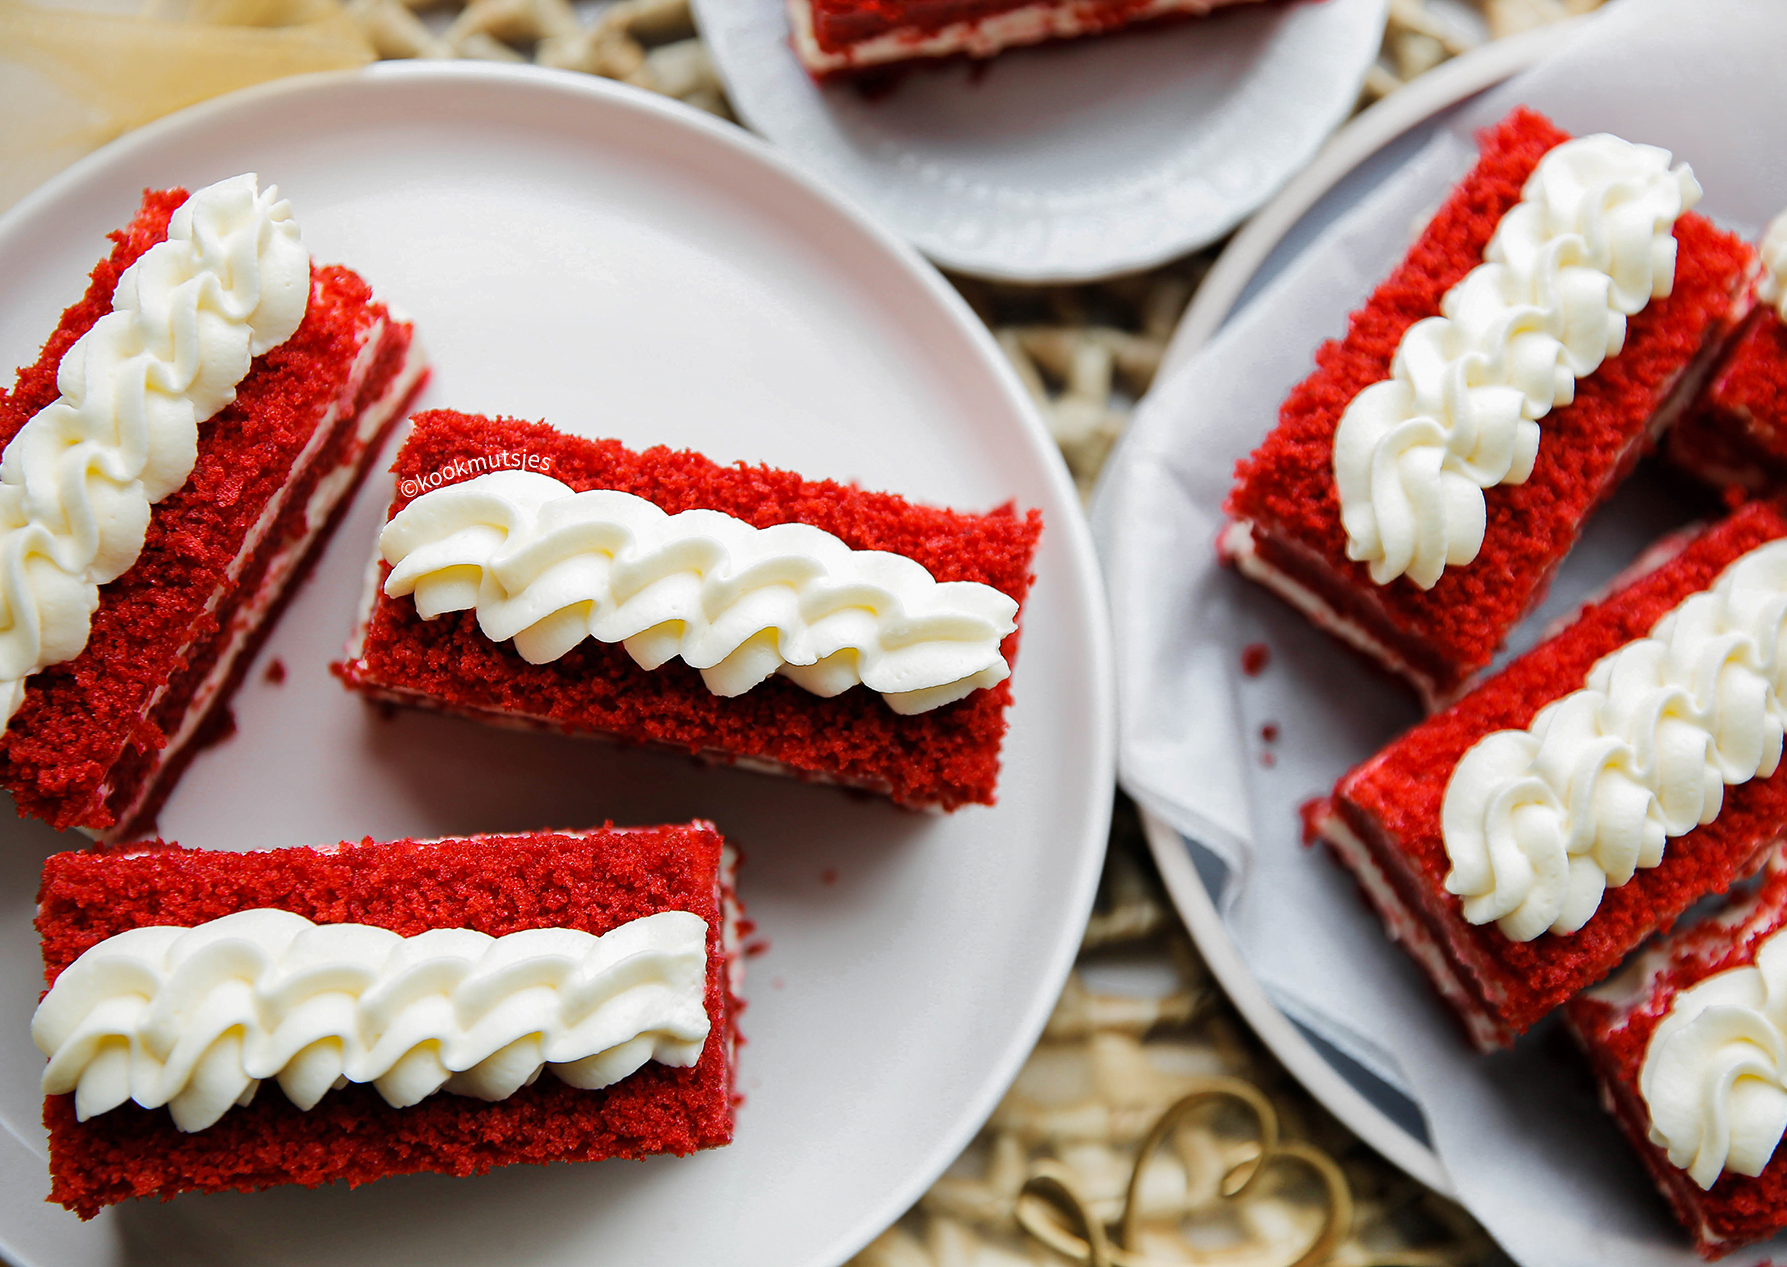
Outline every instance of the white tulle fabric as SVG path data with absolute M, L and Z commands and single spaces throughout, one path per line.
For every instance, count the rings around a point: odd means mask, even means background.
M 371 1082 L 393 1107 L 410 1106 L 442 1090 L 493 1102 L 506 1098 L 547 1070 L 574 1087 L 596 1089 L 626 1078 L 650 1060 L 685 1068 L 697 1062 L 710 1029 L 705 1007 L 707 925 L 692 912 L 668 911 L 631 921 L 601 936 L 563 928 L 527 930 L 495 938 L 468 929 L 437 929 L 406 938 L 380 928 L 354 924 L 319 925 L 288 911 L 254 908 L 192 928 L 147 926 L 113 936 L 86 951 L 60 975 L 32 1018 L 32 1038 L 50 1060 L 41 1080 L 44 1094 L 73 1093 L 81 1121 L 132 1100 L 147 1109 L 167 1105 L 179 1130 L 200 1131 L 254 1096 L 261 1079 L 276 1078 L 289 1100 L 308 1111 L 332 1088 Z
M 1662 859 L 1666 842 L 1716 818 L 1725 786 L 1772 774 L 1781 760 L 1787 707 L 1787 539 L 1764 544 L 1732 563 L 1709 590 L 1695 594 L 1660 620 L 1648 633 L 1596 662 L 1582 688 L 1545 706 L 1527 729 L 1492 732 L 1467 751 L 1450 776 L 1442 808 L 1442 832 L 1452 865 L 1445 887 L 1463 898 L 1463 915 L 1476 925 L 1494 921 L 1509 938 L 1525 942 L 1544 932 L 1574 933 L 1595 913 L 1607 886 L 1619 886 Z
M 1639 1087 L 1650 1117 L 1650 1138 L 1703 1189 L 1710 1188 L 1724 1170 L 1756 1177 L 1765 1167 L 1787 1129 L 1787 936 L 1777 932 L 1761 943 L 1754 965 L 1722 972 L 1681 993 L 1651 1035 L 1640 1072 Z
M 132 567 L 141 552 L 152 506 L 185 484 L 196 461 L 197 427 L 232 401 L 254 358 L 290 338 L 303 320 L 310 295 L 310 263 L 289 205 L 249 173 L 199 190 L 172 215 L 167 239 L 146 251 L 120 278 L 108 312 L 61 359 L 56 382 L 61 396 L 25 423 L 0 457 L 0 707 L 9 719 L 23 701 L 25 681 L 32 673 L 77 656 L 86 645 L 99 588 Z
M 1015 628 L 1016 602 L 994 587 L 974 582 L 938 582 L 917 562 L 895 553 L 852 550 L 835 536 L 806 524 L 788 523 L 759 529 L 717 511 L 695 510 L 669 515 L 645 499 L 609 489 L 577 493 L 548 475 L 506 470 L 435 490 L 416 498 L 388 523 L 380 540 L 384 559 L 392 565 L 384 590 L 392 598 L 411 594 L 423 619 L 475 608 L 482 633 L 495 641 L 511 640 L 529 663 L 550 663 L 588 638 L 621 645 L 647 671 L 680 655 L 718 696 L 737 696 L 778 673 L 818 696 L 833 696 L 861 682 L 884 696 L 894 712 L 911 715 L 939 707 L 1010 676 L 999 643 Z
M 1522 190 L 1522 200 L 1503 217 L 1484 253 L 1485 261 L 1443 296 L 1440 315 L 1409 327 L 1394 356 L 1390 378 L 1367 387 L 1346 407 L 1333 440 L 1333 465 L 1349 559 L 1368 562 L 1371 578 L 1382 586 L 1403 575 L 1425 590 L 1435 584 L 1447 566 L 1468 565 L 1480 551 L 1487 520 L 1483 489 L 1528 480 L 1541 442 L 1537 420 L 1574 398 L 1574 384 L 1623 347 L 1628 317 L 1672 290 L 1676 253 L 1673 222 L 1697 202 L 1701 191 L 1686 164 L 1671 169 L 1669 152 L 1602 134 L 1567 141 L 1544 156 Z
M 1760 247 L 1762 270 L 1757 282 L 1757 295 L 1761 302 L 1772 307 L 1783 321 L 1787 321 L 1787 212 L 1783 212 L 1770 222 Z

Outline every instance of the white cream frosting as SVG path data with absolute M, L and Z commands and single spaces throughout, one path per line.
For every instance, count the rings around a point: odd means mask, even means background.
M 128 930 L 93 946 L 61 973 L 32 1018 L 32 1039 L 50 1059 L 41 1082 L 45 1095 L 73 1092 L 80 1121 L 133 1100 L 146 1109 L 167 1105 L 180 1131 L 200 1131 L 255 1094 L 261 1079 L 274 1077 L 293 1104 L 308 1111 L 331 1089 L 370 1081 L 393 1107 L 407 1107 L 441 1090 L 490 1101 L 505 1099 L 547 1069 L 571 1086 L 593 1090 L 624 1079 L 650 1060 L 683 1068 L 697 1063 L 710 1028 L 705 1006 L 707 923 L 694 913 L 673 910 L 634 920 L 600 936 L 564 928 L 531 929 L 496 938 L 468 929 L 435 929 L 410 937 L 359 924 L 318 925 L 289 911 L 254 908 L 191 928 L 156 926 Z
M 1754 1177 L 1762 1172 L 1787 1129 L 1787 937 L 1778 932 L 1762 941 L 1754 964 L 1714 975 L 1678 995 L 1648 1041 L 1638 1085 L 1650 1116 L 1650 1138 L 1704 1190 L 1726 1170 Z
M 1595 913 L 1606 887 L 1626 884 L 1637 869 L 1657 866 L 1667 841 L 1713 820 L 1721 809 L 1723 788 L 1772 774 L 1780 763 L 1787 712 L 1787 538 L 1759 546 L 1731 564 L 1710 589 L 1692 595 L 1641 637 L 1602 658 L 1589 670 L 1584 687 L 1545 706 L 1526 730 L 1494 731 L 1467 751 L 1450 776 L 1442 808 L 1442 834 L 1452 865 L 1445 888 L 1463 897 L 1464 916 L 1475 925 L 1495 921 L 1507 937 L 1524 942 L 1546 931 L 1574 933 Z
M 1470 564 L 1481 548 L 1486 522 L 1483 489 L 1529 479 L 1541 440 L 1537 420 L 1573 399 L 1575 380 L 1588 376 L 1624 345 L 1628 317 L 1672 290 L 1676 251 L 1672 224 L 1698 201 L 1701 191 L 1686 164 L 1670 169 L 1670 152 L 1601 134 L 1567 141 L 1545 154 L 1522 189 L 1522 200 L 1501 219 L 1479 265 L 1442 297 L 1441 314 L 1408 328 L 1394 356 L 1390 378 L 1363 389 L 1345 409 L 1333 440 L 1333 466 L 1349 558 L 1368 562 L 1371 578 L 1382 586 L 1405 574 L 1423 590 L 1435 584 L 1447 566 Z
M 25 679 L 42 668 L 77 657 L 86 644 L 100 587 L 130 569 L 141 552 L 152 506 L 185 484 L 196 461 L 197 425 L 231 403 L 254 358 L 290 338 L 303 320 L 310 296 L 310 263 L 288 204 L 250 173 L 198 190 L 171 216 L 167 239 L 146 251 L 118 280 L 112 306 L 63 356 L 58 371 L 59 398 L 26 422 L 0 457 L 0 707 L 9 719 L 23 700 Z
M 990 585 L 936 581 L 922 565 L 899 554 L 851 549 L 835 536 L 807 524 L 787 523 L 759 529 L 717 511 L 691 510 L 671 516 L 646 499 L 607 489 L 577 493 L 549 475 L 503 470 L 425 493 L 392 518 L 381 535 L 382 556 L 393 566 L 384 591 L 393 598 L 411 594 L 423 619 L 475 608 L 482 633 L 496 641 L 510 640 L 529 663 L 550 663 L 588 638 L 621 645 L 647 671 L 680 655 L 718 696 L 738 696 L 778 672 L 812 693 L 830 698 L 860 682 L 881 693 L 896 713 L 913 714 L 939 707 L 1010 676 L 999 643 L 1015 628 L 1016 602 Z
M 1760 246 L 1762 271 L 1757 284 L 1757 297 L 1765 304 L 1772 306 L 1783 321 L 1787 321 L 1787 210 L 1771 220 Z

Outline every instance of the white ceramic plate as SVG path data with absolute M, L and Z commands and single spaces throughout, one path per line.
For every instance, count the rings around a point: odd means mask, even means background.
M 939 264 L 968 273 L 1020 282 L 1079 280 L 1146 268 L 1215 241 L 1255 210 L 1308 161 L 1352 108 L 1382 36 L 1387 0 L 1319 0 L 1242 7 L 1205 20 L 1006 53 L 981 66 L 960 63 L 915 69 L 884 96 L 870 99 L 848 84 L 815 85 L 791 53 L 783 0 L 694 0 L 700 27 L 740 116 L 811 169 L 843 187 Z
M 983 1121 L 1033 1043 L 1070 965 L 1094 890 L 1108 823 L 1112 754 L 1109 659 L 1096 564 L 1061 460 L 982 326 L 919 258 L 749 136 L 673 103 L 588 77 L 435 63 L 292 81 L 196 108 L 132 135 L 67 172 L 0 222 L 0 266 L 10 301 L 0 313 L 0 363 L 28 361 L 146 186 L 194 185 L 253 169 L 292 199 L 315 257 L 348 262 L 413 319 L 437 366 L 422 404 L 547 419 L 564 429 L 797 469 L 965 508 L 1039 506 L 1047 518 L 1016 676 L 999 806 L 937 816 L 902 812 L 876 798 L 547 735 L 515 734 L 416 712 L 385 719 L 330 678 L 390 486 L 373 477 L 261 657 L 286 667 L 282 685 L 254 670 L 235 704 L 239 733 L 195 762 L 161 818 L 164 833 L 189 845 L 236 850 L 332 840 L 711 817 L 745 849 L 742 895 L 771 948 L 749 963 L 736 1144 L 686 1159 L 512 1168 L 473 1180 L 408 1176 L 354 1190 L 287 1190 L 127 1204 L 86 1225 L 47 1204 L 37 1077 L 42 1065 L 26 1030 L 42 977 L 29 920 L 40 858 L 81 842 L 28 822 L 6 826 L 0 869 L 0 1250 L 22 1266 L 116 1263 L 403 1264 L 834 1264 L 856 1251 L 921 1193 Z
M 1238 304 L 1222 334 L 1158 379 L 1109 469 L 1093 513 L 1108 546 L 1112 603 L 1129 615 L 1119 646 L 1125 782 L 1160 815 L 1150 837 L 1183 913 L 1236 1001 L 1293 1071 L 1343 1119 L 1412 1173 L 1449 1188 L 1518 1261 L 1549 1267 L 1609 1262 L 1679 1265 L 1692 1257 L 1557 1026 L 1545 1027 L 1489 1060 L 1470 1052 L 1414 962 L 1385 938 L 1348 874 L 1301 847 L 1295 809 L 1419 717 L 1413 702 L 1276 598 L 1219 567 L 1210 553 L 1234 461 L 1254 447 L 1316 350 L 1404 252 L 1410 234 L 1470 160 L 1469 128 L 1491 123 L 1519 100 L 1540 108 L 1580 135 L 1604 129 L 1664 146 L 1692 164 L 1707 193 L 1700 210 L 1738 230 L 1753 233 L 1787 198 L 1781 170 L 1755 162 L 1774 143 L 1775 117 L 1757 105 L 1772 100 L 1779 80 L 1765 50 L 1779 46 L 1781 18 L 1738 1 L 1708 4 L 1692 30 L 1681 26 L 1669 0 L 1625 0 L 1567 34 L 1551 31 L 1531 72 L 1447 115 L 1454 99 L 1437 92 L 1403 118 L 1396 99 L 1358 124 L 1233 242 L 1238 261 L 1203 315 L 1205 334 Z M 1541 607 L 1515 631 L 1512 651 L 1526 647 L 1665 530 L 1717 511 L 1716 500 L 1647 463 L 1590 522 Z M 1462 93 L 1478 91 L 1524 60 L 1495 48 L 1452 72 Z M 1246 669 L 1253 643 L 1271 652 L 1265 672 Z M 1748 1250 L 1743 1262 L 1781 1256 L 1779 1243 Z

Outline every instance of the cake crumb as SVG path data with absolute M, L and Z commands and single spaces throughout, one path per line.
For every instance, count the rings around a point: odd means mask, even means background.
M 1328 798 L 1324 796 L 1316 796 L 1299 805 L 1298 813 L 1302 824 L 1301 833 L 1301 843 L 1306 846 L 1312 846 L 1319 837 L 1319 824 L 1327 814 Z
M 745 942 L 740 949 L 745 958 L 754 958 L 768 952 L 771 948 L 771 941 L 767 938 L 760 938 Z
M 1276 763 L 1276 759 L 1275 754 L 1270 751 L 1262 751 L 1259 756 L 1259 762 L 1262 767 L 1271 768 L 1275 767 Z
M 1243 650 L 1241 660 L 1241 668 L 1244 675 L 1251 678 L 1259 676 L 1270 663 L 1270 651 L 1267 645 L 1261 641 L 1247 645 Z
M 264 672 L 264 677 L 267 682 L 277 685 L 283 683 L 287 676 L 287 670 L 281 658 L 275 657 L 268 664 Z
M 1262 740 L 1268 744 L 1276 742 L 1280 735 L 1280 727 L 1275 723 L 1269 722 L 1262 725 L 1260 732 Z
M 829 867 L 822 870 L 820 874 L 820 879 L 822 883 L 829 886 L 834 885 L 838 882 L 839 876 L 837 869 Z

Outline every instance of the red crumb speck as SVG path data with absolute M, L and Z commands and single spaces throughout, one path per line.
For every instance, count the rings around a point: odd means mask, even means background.
M 1256 677 L 1262 673 L 1270 662 L 1270 650 L 1265 643 L 1253 643 L 1244 648 L 1241 659 L 1241 670 L 1247 677 Z
M 268 664 L 264 674 L 265 680 L 273 684 L 281 684 L 286 680 L 287 670 L 282 660 L 275 656 Z
M 1259 759 L 1261 766 L 1268 768 L 1274 767 L 1276 763 L 1276 756 L 1270 751 L 1265 751 L 1260 754 Z
M 753 958 L 768 952 L 771 948 L 771 942 L 768 938 L 752 939 L 744 943 L 741 949 L 743 955 L 747 958 Z
M 785 987 L 784 979 L 780 976 L 776 976 L 771 978 L 770 984 L 773 989 L 780 990 Z
M 1320 823 L 1329 815 L 1329 798 L 1319 795 L 1304 802 L 1299 807 L 1298 812 L 1302 825 L 1300 836 L 1302 844 L 1307 847 L 1313 845 L 1319 837 Z
M 1262 725 L 1260 732 L 1262 740 L 1267 743 L 1273 743 L 1277 741 L 1280 735 L 1280 727 L 1275 723 L 1268 722 Z
M 820 879 L 823 884 L 828 885 L 833 885 L 837 883 L 839 876 L 837 869 L 828 867 L 822 870 L 820 874 Z

